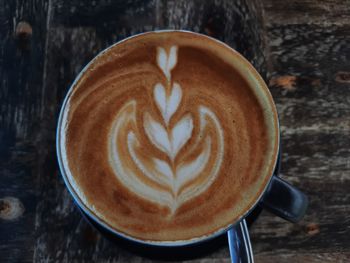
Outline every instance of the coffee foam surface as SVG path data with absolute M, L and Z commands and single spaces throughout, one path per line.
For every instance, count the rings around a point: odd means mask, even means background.
M 69 182 L 84 205 L 112 228 L 133 238 L 152 241 L 167 241 L 186 240 L 208 235 L 231 224 L 254 205 L 267 183 L 273 169 L 278 146 L 277 122 L 276 113 L 271 105 L 271 98 L 262 91 L 251 88 L 256 78 L 243 78 L 239 72 L 250 66 L 238 55 L 221 43 L 205 37 L 183 32 L 147 33 L 127 40 L 112 47 L 96 58 L 78 80 L 69 96 L 63 115 L 59 141 L 62 151 L 62 162 Z

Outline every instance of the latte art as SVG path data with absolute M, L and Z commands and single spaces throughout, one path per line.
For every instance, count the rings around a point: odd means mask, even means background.
M 71 191 L 80 204 L 101 222 L 118 232 L 132 238 L 149 242 L 178 242 L 182 240 L 200 239 L 226 228 L 235 222 L 255 204 L 268 182 L 273 170 L 278 148 L 277 116 L 268 93 L 256 73 L 246 61 L 224 44 L 204 36 L 185 32 L 158 32 L 140 35 L 118 43 L 97 56 L 77 79 L 69 93 L 62 111 L 58 137 L 59 158 L 63 174 Z
M 180 85 L 172 80 L 171 71 L 177 64 L 177 46 L 172 46 L 168 55 L 164 48 L 158 48 L 157 61 L 167 80 L 164 86 L 161 82 L 155 85 L 153 91 L 153 98 L 162 117 L 162 123 L 155 120 L 149 112 L 144 113 L 143 128 L 153 146 L 166 154 L 167 159 L 160 159 L 150 156 L 143 157 L 138 155 L 137 147 L 142 149 L 142 144 L 132 127 L 136 127 L 136 119 L 137 103 L 134 99 L 126 103 L 118 113 L 111 129 L 109 148 L 109 161 L 117 177 L 129 190 L 143 198 L 169 207 L 172 214 L 184 202 L 200 194 L 207 189 L 216 177 L 223 159 L 224 145 L 222 130 L 219 121 L 213 112 L 206 107 L 199 105 L 197 111 L 200 121 L 199 133 L 188 151 L 177 158 L 179 152 L 193 135 L 193 119 L 191 114 L 186 114 L 171 126 L 169 122 L 180 106 L 183 92 Z M 118 145 L 118 141 L 127 142 L 127 154 L 122 155 L 122 145 Z M 214 135 L 210 136 L 204 132 L 209 125 L 213 126 Z M 206 167 L 209 159 L 214 154 L 215 163 L 209 163 L 210 167 Z M 211 151 L 213 143 L 217 144 L 218 151 L 214 153 Z M 186 155 L 190 155 L 194 152 L 194 158 L 186 159 Z M 201 176 L 200 185 L 195 179 Z M 146 177 L 153 183 L 147 183 Z M 157 184 L 161 187 L 152 187 Z M 200 151 L 196 154 L 198 147 Z

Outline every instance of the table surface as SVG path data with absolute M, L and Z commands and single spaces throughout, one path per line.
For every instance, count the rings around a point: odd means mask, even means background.
M 80 70 L 97 52 L 120 39 L 138 32 L 162 28 L 190 29 L 212 35 L 230 44 L 229 34 L 235 27 L 227 28 L 232 9 L 229 1 L 170 0 L 130 1 L 91 1 L 88 6 L 84 0 L 22 0 L 12 1 L 0 0 L 0 190 L 0 262 L 130 262 L 152 262 L 123 249 L 107 240 L 83 220 L 67 191 L 59 174 L 55 154 L 55 127 L 59 109 L 69 85 Z M 350 262 L 350 0 L 263 0 L 254 2 L 254 6 L 261 15 L 259 31 L 266 45 L 262 50 L 264 58 L 264 68 L 269 86 L 276 103 L 280 118 L 283 153 L 281 176 L 304 191 L 309 196 L 310 204 L 306 217 L 298 224 L 291 224 L 265 211 L 261 215 L 250 230 L 256 262 L 333 262 Z M 228 248 L 223 246 L 214 252 L 190 262 L 230 262 Z

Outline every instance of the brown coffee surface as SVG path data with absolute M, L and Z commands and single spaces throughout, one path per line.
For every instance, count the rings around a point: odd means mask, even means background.
M 278 147 L 277 117 L 270 96 L 259 81 L 254 81 L 256 88 L 252 87 L 252 80 L 242 77 L 242 68 L 253 78 L 258 78 L 254 70 L 236 53 L 222 43 L 200 35 L 183 32 L 159 32 L 140 35 L 121 42 L 99 55 L 78 78 L 69 96 L 63 112 L 59 140 L 63 166 L 69 183 L 80 200 L 91 212 L 115 230 L 128 236 L 147 241 L 173 241 L 194 239 L 209 235 L 232 224 L 253 206 L 265 188 L 273 171 Z

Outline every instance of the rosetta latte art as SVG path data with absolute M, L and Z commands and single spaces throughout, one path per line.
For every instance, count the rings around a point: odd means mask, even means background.
M 170 121 L 181 105 L 184 92 L 179 83 L 172 80 L 171 72 L 177 64 L 177 46 L 173 46 L 168 50 L 161 48 L 157 48 L 157 64 L 162 71 L 167 80 L 166 84 L 158 83 L 154 86 L 152 97 L 157 106 L 162 122 L 158 122 L 149 112 L 144 112 L 142 126 L 150 143 L 159 150 L 166 154 L 167 158 L 161 159 L 154 156 L 145 156 L 140 154 L 139 148 L 145 147 L 135 131 L 136 123 L 137 101 L 133 100 L 127 101 L 118 112 L 110 130 L 109 153 L 109 162 L 118 180 L 132 192 L 142 198 L 168 207 L 172 215 L 185 202 L 203 193 L 213 182 L 217 176 L 223 159 L 224 147 L 223 132 L 218 118 L 207 106 L 198 105 L 197 111 L 199 122 L 198 132 L 194 139 L 194 117 L 191 113 L 187 113 L 170 126 Z M 191 144 L 186 147 L 187 154 L 178 154 L 191 139 Z M 124 149 L 118 146 L 118 141 L 124 141 Z M 190 160 L 182 156 L 193 156 Z M 208 128 L 212 132 L 207 132 Z

